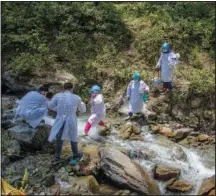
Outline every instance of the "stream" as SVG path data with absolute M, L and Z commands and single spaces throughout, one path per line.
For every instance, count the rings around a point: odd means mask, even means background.
M 150 158 L 149 160 L 144 159 L 144 158 L 137 160 L 142 167 L 147 169 L 151 173 L 154 166 L 157 164 L 169 167 L 177 168 L 181 169 L 181 174 L 180 178 L 191 182 L 194 186 L 193 190 L 188 193 L 181 193 L 181 195 L 196 195 L 198 189 L 204 178 L 212 176 L 215 172 L 215 166 L 209 167 L 205 166 L 205 162 L 212 161 L 214 164 L 214 156 L 211 156 L 211 160 L 209 160 L 209 156 L 204 158 L 199 155 L 201 152 L 194 149 L 188 149 L 170 140 L 163 136 L 159 135 L 154 135 L 149 132 L 148 126 L 144 126 L 141 133 L 144 137 L 144 141 L 137 141 L 123 140 L 117 137 L 117 130 L 113 128 L 111 135 L 106 137 L 106 142 L 110 142 L 113 147 L 120 147 L 124 148 L 128 150 L 133 150 L 138 151 L 146 148 L 154 152 L 155 156 Z M 87 116 L 80 116 L 78 119 L 78 128 L 80 140 L 85 143 L 93 143 L 98 144 L 97 140 L 101 140 L 100 137 L 105 138 L 98 135 L 97 127 L 92 127 L 89 133 L 89 137 L 80 137 L 83 132 L 85 124 L 88 118 Z M 186 160 L 179 160 L 176 156 L 175 151 L 176 147 L 181 147 L 186 155 Z M 172 195 L 174 193 L 165 190 L 165 182 L 159 181 L 158 182 L 161 194 Z M 46 123 L 52 124 L 53 119 L 46 117 Z
M 137 160 L 141 166 L 149 171 L 149 174 L 152 174 L 152 170 L 155 165 L 159 165 L 181 169 L 181 174 L 180 178 L 187 181 L 191 182 L 194 186 L 192 191 L 185 193 L 177 194 L 180 195 L 196 195 L 199 187 L 203 179 L 211 176 L 215 174 L 215 155 L 214 150 L 206 152 L 193 148 L 186 148 L 172 141 L 161 135 L 153 135 L 149 130 L 148 126 L 144 126 L 141 133 L 144 137 L 144 141 L 139 141 L 123 140 L 119 138 L 117 134 L 119 131 L 112 127 L 111 135 L 105 137 L 99 136 L 98 131 L 98 127 L 92 127 L 89 133 L 89 137 L 80 137 L 83 132 L 85 124 L 89 116 L 86 115 L 78 117 L 78 133 L 79 141 L 90 144 L 94 143 L 95 144 L 99 143 L 98 140 L 103 140 L 109 143 L 114 147 L 121 147 L 128 150 L 138 151 L 144 149 L 148 149 L 152 151 L 154 155 L 148 159 L 142 158 Z M 161 192 L 161 194 L 172 195 L 174 194 L 166 190 L 165 187 L 165 182 L 161 181 L 157 181 Z M 176 148 L 180 147 L 183 151 L 186 156 L 186 159 L 179 159 L 176 153 Z M 48 116 L 44 118 L 46 124 L 52 125 L 55 120 Z M 67 183 L 61 182 L 59 179 L 55 179 L 62 185 L 67 186 Z M 119 121 L 116 118 L 115 121 Z M 209 162 L 211 163 L 209 166 Z

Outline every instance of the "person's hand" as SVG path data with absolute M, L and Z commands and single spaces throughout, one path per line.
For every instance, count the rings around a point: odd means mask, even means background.
M 156 66 L 155 71 L 159 72 L 161 70 L 159 69 L 161 68 L 157 67 Z
M 177 58 L 180 58 L 180 54 L 178 52 L 176 55 Z

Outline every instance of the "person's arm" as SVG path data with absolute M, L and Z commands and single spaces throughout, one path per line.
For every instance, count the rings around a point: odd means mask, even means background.
M 155 68 L 157 71 L 161 71 L 160 70 L 162 63 L 162 54 L 161 54 L 159 59 Z
M 144 82 L 145 81 L 140 81 L 139 93 L 142 94 L 147 93 L 149 90 L 148 84 L 147 86 Z
M 86 106 L 84 102 L 82 102 L 81 98 L 78 106 L 78 110 L 82 113 L 85 113 L 86 111 Z
M 57 106 L 57 95 L 55 95 L 48 103 L 48 108 L 55 111 L 55 110 Z
M 128 99 L 130 99 L 131 93 L 131 82 L 128 84 L 127 91 L 126 95 Z

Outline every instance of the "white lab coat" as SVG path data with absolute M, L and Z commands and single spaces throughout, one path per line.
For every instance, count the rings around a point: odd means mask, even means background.
M 93 126 L 97 125 L 97 124 L 105 118 L 106 114 L 106 108 L 104 103 L 104 99 L 102 94 L 98 94 L 98 95 L 95 96 L 97 97 L 91 97 L 91 116 L 89 117 L 88 122 Z
M 19 105 L 16 110 L 16 116 L 19 116 L 32 126 L 34 128 L 36 128 L 40 123 L 48 111 L 47 107 L 48 105 L 48 101 L 45 96 L 41 94 L 37 91 L 32 91 L 28 93 L 19 101 Z
M 177 65 L 179 61 L 179 59 L 176 54 L 172 51 L 169 53 L 161 53 L 161 55 L 156 66 L 161 68 L 161 76 L 162 82 L 172 82 L 173 78 L 173 74 L 175 67 L 176 63 Z
M 69 140 L 73 142 L 77 142 L 78 129 L 77 124 L 77 119 L 76 115 L 77 109 L 82 113 L 86 112 L 86 105 L 82 102 L 80 97 L 76 95 L 69 91 L 65 91 L 57 94 L 52 98 L 48 105 L 49 109 L 56 109 L 57 113 L 57 115 L 53 126 L 50 133 L 48 140 L 51 143 L 56 136 L 63 125 L 64 125 L 64 128 L 61 140 Z
M 132 80 L 129 84 L 127 88 L 127 97 L 129 97 L 129 111 L 133 113 L 138 113 L 142 111 L 143 105 L 143 98 L 142 100 L 145 91 L 149 91 L 149 88 L 142 80 L 138 81 Z

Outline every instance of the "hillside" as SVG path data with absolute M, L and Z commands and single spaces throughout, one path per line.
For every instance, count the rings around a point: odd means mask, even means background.
M 214 109 L 214 75 L 215 71 L 214 62 L 215 30 L 214 26 L 215 16 L 215 4 L 210 2 L 138 2 L 130 3 L 100 2 L 96 4 L 92 2 L 2 2 L 2 72 L 8 74 L 20 83 L 39 83 L 53 77 L 55 72 L 63 70 L 74 75 L 77 79 L 76 92 L 82 96 L 84 100 L 88 99 L 88 89 L 92 84 L 99 83 L 103 88 L 107 102 L 119 91 L 123 91 L 130 79 L 133 72 L 138 70 L 142 75 L 143 79 L 149 84 L 155 75 L 154 69 L 160 54 L 161 43 L 165 41 L 170 42 L 175 51 L 181 54 L 181 62 L 177 67 L 175 74 L 176 95 L 173 101 L 182 104 L 198 96 L 201 100 L 202 105 L 205 109 L 206 103 L 212 103 L 209 109 Z M 186 87 L 186 94 L 182 93 Z

